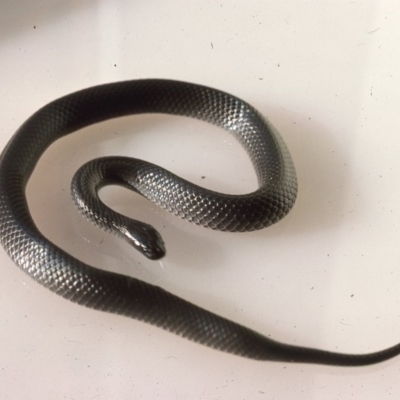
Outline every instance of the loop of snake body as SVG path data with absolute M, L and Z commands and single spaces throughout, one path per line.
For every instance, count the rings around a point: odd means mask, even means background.
M 80 169 L 73 179 L 72 190 L 74 200 L 84 216 L 98 226 L 123 238 L 150 259 L 158 259 L 165 254 L 163 240 L 156 230 L 148 224 L 130 219 L 111 210 L 99 200 L 97 193 L 104 185 L 117 184 L 132 189 L 174 214 L 202 226 L 225 231 L 249 231 L 264 228 L 282 219 L 292 208 L 297 194 L 297 182 L 295 170 L 289 153 L 279 133 L 249 104 L 233 96 L 218 90 L 194 84 L 169 80 L 149 79 L 113 83 L 81 90 L 47 104 L 26 121 L 10 140 L 0 157 L 0 242 L 14 263 L 36 281 L 57 294 L 76 303 L 95 309 L 123 315 L 149 323 L 212 348 L 252 359 L 345 366 L 355 366 L 371 364 L 386 360 L 400 353 L 400 344 L 384 350 L 368 354 L 345 354 L 285 344 L 271 339 L 236 323 L 203 309 L 160 288 L 131 277 L 102 270 L 86 264 L 67 253 L 41 234 L 31 217 L 25 192 L 27 183 L 41 155 L 57 139 L 89 125 L 112 118 L 141 113 L 164 113 L 192 117 L 212 123 L 232 133 L 240 142 L 250 157 L 258 177 L 259 187 L 255 192 L 244 195 L 224 195 L 192 184 L 159 167 L 144 161 L 122 157 L 109 157 L 91 161 Z

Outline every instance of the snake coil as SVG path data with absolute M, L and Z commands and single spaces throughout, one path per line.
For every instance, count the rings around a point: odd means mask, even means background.
M 123 238 L 152 260 L 162 257 L 165 252 L 163 241 L 157 231 L 147 224 L 124 217 L 105 206 L 97 196 L 98 190 L 105 185 L 116 184 L 132 189 L 174 214 L 202 226 L 225 231 L 249 231 L 264 228 L 278 221 L 288 213 L 294 204 L 297 193 L 296 173 L 289 153 L 278 132 L 252 107 L 238 98 L 212 88 L 176 81 L 151 79 L 115 83 L 93 87 L 73 93 L 47 104 L 26 121 L 8 143 L 0 158 L 0 242 L 14 263 L 36 281 L 64 298 L 85 306 L 138 319 L 213 348 L 252 359 L 350 366 L 373 364 L 400 354 L 400 344 L 372 354 L 345 354 L 289 345 L 272 340 L 258 333 L 196 306 L 160 288 L 134 278 L 98 269 L 83 263 L 54 244 L 40 233 L 31 217 L 25 193 L 26 185 L 41 155 L 56 140 L 83 127 L 112 118 L 141 113 L 163 113 L 187 116 L 210 122 L 230 132 L 241 142 L 251 159 L 258 177 L 259 187 L 255 192 L 239 196 L 220 194 L 192 184 L 157 166 L 143 161 L 121 157 L 111 157 L 94 160 L 82 167 L 73 179 L 72 190 L 75 202 L 84 216 L 98 226 Z

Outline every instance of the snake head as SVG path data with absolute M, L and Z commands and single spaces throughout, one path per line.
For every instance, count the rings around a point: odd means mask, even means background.
M 124 236 L 125 240 L 141 253 L 148 258 L 152 260 L 157 260 L 165 256 L 166 252 L 164 242 L 161 236 L 155 228 L 150 225 L 137 221 L 131 220 L 131 224 L 129 226 L 125 226 L 121 231 Z

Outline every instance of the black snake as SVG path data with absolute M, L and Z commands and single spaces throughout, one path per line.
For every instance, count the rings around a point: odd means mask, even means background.
M 227 231 L 249 231 L 264 228 L 280 220 L 291 210 L 297 196 L 297 182 L 295 170 L 289 153 L 279 134 L 254 108 L 237 98 L 217 90 L 198 85 L 168 80 L 154 80 L 129 81 L 98 86 L 76 92 L 49 103 L 28 119 L 14 135 L 3 151 L 0 160 L 0 241 L 9 256 L 21 269 L 39 283 L 67 299 L 85 306 L 127 316 L 144 321 L 210 347 L 252 359 L 350 366 L 372 364 L 388 359 L 400 353 L 400 344 L 377 353 L 355 355 L 338 353 L 283 344 L 196 306 L 158 287 L 130 277 L 98 269 L 83 263 L 58 247 L 40 233 L 31 217 L 25 191 L 30 176 L 43 152 L 56 140 L 83 127 L 112 118 L 141 113 L 163 113 L 187 116 L 210 122 L 232 133 L 241 143 L 251 158 L 258 177 L 259 189 L 247 195 L 224 195 L 194 185 L 157 166 L 143 161 L 121 157 L 103 158 L 89 162 L 78 171 L 71 185 L 74 199 L 84 216 L 100 227 L 122 237 L 152 260 L 162 257 L 165 252 L 163 241 L 155 229 L 147 224 L 129 219 L 109 209 L 98 199 L 97 192 L 103 185 L 116 184 L 132 189 L 169 211 L 187 220 L 209 228 Z

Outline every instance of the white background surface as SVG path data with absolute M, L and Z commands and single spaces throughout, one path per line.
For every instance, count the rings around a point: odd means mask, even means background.
M 297 167 L 300 189 L 298 201 L 288 218 L 270 229 L 250 234 L 229 234 L 209 231 L 181 221 L 122 189 L 106 189 L 102 196 L 113 208 L 156 225 L 165 238 L 169 252 L 162 264 L 146 260 L 122 242 L 92 227 L 77 214 L 69 195 L 70 177 L 85 160 L 106 154 L 126 154 L 153 161 L 194 182 L 218 190 L 239 194 L 254 189 L 257 183 L 248 158 L 227 133 L 190 119 L 160 116 L 140 116 L 111 121 L 81 131 L 53 145 L 39 163 L 28 189 L 30 204 L 35 220 L 46 236 L 71 253 L 96 266 L 131 275 L 159 285 L 195 303 L 284 342 L 347 352 L 372 352 L 400 342 L 399 242 L 400 214 L 399 164 L 400 42 L 400 7 L 396 1 L 134 1 L 2 0 L 0 7 L 0 148 L 4 147 L 16 129 L 38 108 L 57 97 L 88 86 L 114 81 L 151 77 L 180 79 L 205 84 L 230 92 L 251 103 L 272 121 L 285 138 Z M 175 399 L 390 399 L 398 395 L 400 358 L 378 365 L 358 369 L 252 361 L 214 351 L 137 321 L 82 308 L 52 294 L 18 270 L 1 249 L 0 303 L 0 399 Z

